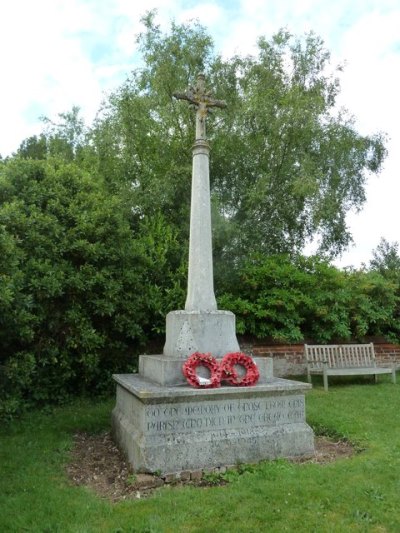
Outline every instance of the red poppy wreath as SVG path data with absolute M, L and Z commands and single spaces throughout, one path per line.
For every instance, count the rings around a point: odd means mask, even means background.
M 234 386 L 248 386 L 255 385 L 259 378 L 259 370 L 251 357 L 241 352 L 236 352 L 234 353 L 229 353 L 224 356 L 220 364 L 220 368 L 222 373 L 222 379 L 227 381 Z M 234 367 L 237 365 L 244 367 L 247 372 L 242 376 L 240 376 Z
M 188 382 L 191 386 L 199 388 L 213 388 L 220 387 L 221 383 L 221 368 L 216 359 L 209 353 L 202 353 L 196 352 L 187 359 L 183 365 L 182 371 Z M 210 378 L 205 378 L 197 375 L 196 370 L 200 366 L 205 366 L 210 372 Z

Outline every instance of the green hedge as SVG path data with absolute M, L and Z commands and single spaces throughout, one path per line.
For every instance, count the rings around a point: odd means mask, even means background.
M 382 335 L 395 340 L 399 338 L 399 325 L 395 317 L 399 306 L 399 295 L 398 286 L 375 271 L 357 270 L 341 271 L 319 257 L 310 257 L 298 256 L 291 259 L 287 254 L 267 257 L 257 256 L 252 258 L 240 269 L 236 284 L 219 298 L 220 307 L 232 310 L 236 315 L 238 333 L 270 338 L 290 342 L 312 339 L 317 342 L 326 343 L 335 339 L 360 339 L 368 335 Z
M 0 275 L 0 386 L 1 408 L 4 413 L 11 413 L 24 403 L 43 403 L 59 401 L 77 393 L 102 391 L 108 386 L 112 372 L 133 369 L 136 364 L 136 355 L 152 335 L 164 327 L 165 310 L 170 302 L 180 305 L 183 297 L 178 271 L 181 260 L 180 246 L 172 228 L 164 223 L 161 216 L 155 216 L 151 221 L 143 219 L 138 222 L 132 217 L 132 208 L 125 202 L 123 194 L 111 194 L 102 182 L 73 164 L 57 160 L 35 161 L 16 158 L 0 166 L 0 252 L 2 257 Z

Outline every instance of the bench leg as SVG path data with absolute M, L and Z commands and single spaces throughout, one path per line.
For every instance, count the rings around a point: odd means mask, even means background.
M 326 371 L 326 370 L 324 367 L 323 374 L 323 379 L 324 389 L 327 393 L 328 389 L 328 377 Z
M 375 374 L 374 377 L 375 384 L 379 383 L 378 382 L 378 376 L 379 375 Z
M 312 384 L 310 383 L 312 383 L 310 371 L 307 369 L 307 379 L 308 383 Z
M 397 367 L 393 366 L 392 371 L 392 380 L 393 384 L 396 384 L 396 368 Z

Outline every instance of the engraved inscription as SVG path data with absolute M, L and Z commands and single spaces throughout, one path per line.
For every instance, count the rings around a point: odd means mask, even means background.
M 216 435 L 225 434 L 229 430 L 236 430 L 240 435 L 250 434 L 254 427 L 271 426 L 301 422 L 305 420 L 305 403 L 303 395 L 291 396 L 253 400 L 236 400 L 206 401 L 199 403 L 184 403 L 150 406 L 145 409 L 144 429 L 146 433 L 155 435 L 160 434 L 193 431 L 213 431 Z

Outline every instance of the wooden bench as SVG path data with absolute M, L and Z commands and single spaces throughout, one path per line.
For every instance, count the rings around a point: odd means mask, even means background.
M 304 345 L 307 365 L 307 377 L 310 384 L 311 382 L 311 375 L 316 374 L 323 375 L 324 390 L 328 391 L 328 376 L 374 375 L 376 383 L 378 374 L 392 374 L 392 381 L 396 384 L 396 370 L 394 365 L 393 368 L 376 366 L 376 360 L 373 343 L 368 344 L 328 345 Z

